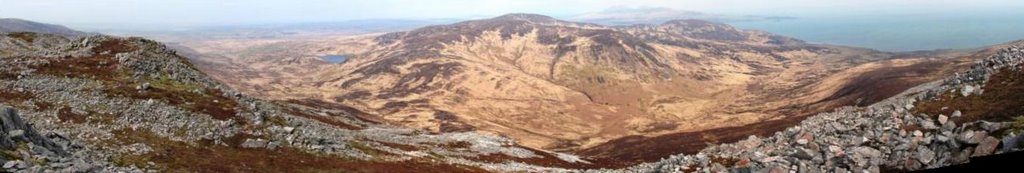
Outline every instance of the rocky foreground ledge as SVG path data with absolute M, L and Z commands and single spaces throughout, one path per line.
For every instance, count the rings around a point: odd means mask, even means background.
M 947 79 L 918 86 L 894 97 L 867 107 L 845 107 L 810 117 L 798 125 L 766 137 L 751 136 L 747 139 L 735 143 L 711 146 L 694 155 L 676 155 L 657 162 L 644 164 L 621 170 L 591 170 L 587 172 L 822 172 L 879 172 L 883 170 L 904 171 L 928 169 L 967 163 L 970 158 L 1022 150 L 1024 138 L 1022 131 L 1022 112 L 1012 112 L 1021 109 L 1023 102 L 1013 96 L 1020 95 L 1024 71 L 1020 70 L 1024 49 L 1017 47 L 1005 48 L 992 56 L 974 64 L 970 70 Z
M 80 148 L 80 145 L 72 143 L 62 136 L 52 133 L 44 136 L 35 130 L 32 126 L 22 119 L 16 110 L 4 105 L 0 105 L 0 153 L 2 153 L 0 160 L 2 164 L 2 171 L 7 172 L 40 172 L 44 170 L 71 172 L 87 172 L 96 171 L 96 166 L 88 163 L 80 157 L 80 153 L 69 152 L 70 149 Z

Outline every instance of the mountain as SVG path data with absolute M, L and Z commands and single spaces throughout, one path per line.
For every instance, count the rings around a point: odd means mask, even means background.
M 658 24 L 674 20 L 683 20 L 687 19 L 708 21 L 721 22 L 763 21 L 766 20 L 771 20 L 773 21 L 795 19 L 794 17 L 776 16 L 735 15 L 712 14 L 693 11 L 677 10 L 666 8 L 642 7 L 636 8 L 620 7 L 618 8 L 610 8 L 602 11 L 575 15 L 568 18 L 569 20 L 576 21 L 596 23 L 608 25 L 623 25 L 646 24 Z
M 1022 110 L 1024 84 L 1021 80 L 1024 74 L 1021 70 L 1024 59 L 1023 41 L 994 47 L 1010 46 L 986 53 L 986 57 L 972 64 L 969 69 L 904 91 L 900 94 L 871 105 L 860 107 L 849 106 L 818 114 L 771 134 L 745 137 L 737 142 L 710 146 L 690 154 L 673 155 L 654 162 L 631 167 L 627 170 L 644 170 L 653 172 L 692 171 L 707 169 L 714 172 L 745 171 L 767 172 L 793 170 L 815 170 L 837 172 L 862 170 L 866 172 L 923 170 L 928 171 L 960 171 L 973 168 L 1009 168 L 1005 161 L 1020 159 L 1024 143 Z M 645 151 L 658 150 L 653 148 Z
M 985 161 L 972 159 L 1024 150 L 1021 112 L 1024 41 L 976 49 L 890 53 L 838 46 L 809 44 L 795 39 L 698 20 L 678 20 L 662 24 L 614 27 L 563 21 L 540 15 L 512 14 L 495 18 L 428 27 L 404 32 L 292 42 L 255 43 L 226 52 L 243 54 L 227 57 L 210 50 L 223 47 L 173 48 L 145 38 L 98 35 L 71 37 L 45 33 L 17 32 L 0 34 L 0 133 L 0 159 L 6 172 L 318 172 L 344 170 L 354 172 L 690 172 L 700 170 L 720 172 L 808 170 L 835 171 L 909 171 Z M 352 53 L 351 60 L 340 64 L 326 63 L 305 55 L 283 56 L 295 51 L 323 53 Z M 549 151 L 544 148 L 569 150 L 579 155 Z M 234 70 L 249 70 L 256 72 L 247 77 Z M 264 81 L 269 88 L 253 86 Z M 241 92 L 228 85 L 241 85 Z
M 565 21 L 534 14 L 510 14 L 493 18 L 426 27 L 404 32 L 302 41 L 251 42 L 251 47 L 235 46 L 220 52 L 209 42 L 182 44 L 196 49 L 195 61 L 220 63 L 199 63 L 201 69 L 214 72 L 214 77 L 250 95 L 276 100 L 311 99 L 348 106 L 366 113 L 383 123 L 438 132 L 482 131 L 505 135 L 528 147 L 579 153 L 597 158 L 651 161 L 686 149 L 654 153 L 632 151 L 609 142 L 678 134 L 689 134 L 717 129 L 736 128 L 767 121 L 797 122 L 808 115 L 846 105 L 870 105 L 912 87 L 967 68 L 970 62 L 984 56 L 970 56 L 974 50 L 945 52 L 893 53 L 831 45 L 810 44 L 796 39 L 759 31 L 739 29 L 723 24 L 698 20 L 675 20 L 655 25 L 609 26 Z M 317 54 L 351 54 L 348 62 L 337 64 L 316 62 Z M 723 140 L 689 141 L 703 148 L 706 142 L 717 143 L 734 139 L 726 136 Z M 617 151 L 640 155 L 635 157 L 613 154 Z
M 280 172 L 309 171 L 398 172 L 412 170 L 427 172 L 467 172 L 512 171 L 547 172 L 591 166 L 575 156 L 522 147 L 510 139 L 499 136 L 472 132 L 439 134 L 381 124 L 363 118 L 364 113 L 340 105 L 311 100 L 269 101 L 249 97 L 214 80 L 199 70 L 186 58 L 161 43 L 137 37 L 128 38 L 99 35 L 72 37 L 44 33 L 16 32 L 0 34 L 0 123 L 5 134 L 0 143 L 4 171 L 11 172 L 138 172 L 151 171 L 174 172 Z M 505 165 L 512 160 L 530 165 Z
M 88 35 L 87 33 L 79 31 L 73 30 L 69 28 L 63 26 L 50 24 L 40 23 L 26 20 L 11 18 L 0 18 L 0 33 L 23 32 L 31 32 L 53 34 L 69 37 L 80 36 Z

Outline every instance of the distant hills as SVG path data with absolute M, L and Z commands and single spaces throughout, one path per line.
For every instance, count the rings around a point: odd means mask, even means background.
M 408 31 L 372 36 L 332 39 L 327 41 L 263 44 L 248 48 L 232 47 L 225 57 L 245 54 L 244 58 L 196 57 L 197 62 L 218 61 L 225 63 L 197 63 L 200 68 L 240 90 L 259 97 L 275 99 L 314 99 L 346 105 L 375 116 L 388 123 L 440 132 L 490 131 L 511 137 L 524 146 L 562 151 L 576 151 L 628 136 L 653 136 L 750 124 L 776 118 L 790 118 L 849 104 L 867 105 L 896 94 L 905 89 L 950 73 L 964 63 L 951 54 L 903 56 L 866 49 L 806 43 L 800 40 L 761 31 L 739 29 L 725 24 L 700 20 L 673 20 L 659 24 L 614 26 L 568 21 L 535 14 L 509 14 L 493 18 L 424 27 Z M 309 63 L 299 55 L 316 53 L 351 55 L 348 62 L 339 64 Z M 199 43 L 195 50 L 210 50 L 209 44 Z M 875 84 L 877 78 L 888 78 L 888 82 Z M 646 155 L 642 159 L 657 159 L 659 155 Z M 595 151 L 593 155 L 619 155 Z M 237 41 L 218 45 L 241 45 Z M 689 140 L 702 145 L 709 141 Z
M 783 20 L 796 19 L 795 17 L 781 16 L 738 15 L 714 14 L 694 11 L 678 10 L 667 8 L 657 8 L 641 7 L 639 8 L 613 8 L 598 12 L 586 13 L 569 17 L 568 20 L 596 23 L 608 25 L 621 25 L 644 24 L 658 24 L 677 19 L 695 19 L 708 21 L 721 22 L 755 21 L 770 20 Z
M 73 30 L 64 26 L 51 24 L 40 23 L 21 19 L 9 18 L 0 18 L 0 33 L 21 32 L 33 32 L 51 34 L 59 35 L 68 37 L 81 36 L 88 34 L 80 31 Z

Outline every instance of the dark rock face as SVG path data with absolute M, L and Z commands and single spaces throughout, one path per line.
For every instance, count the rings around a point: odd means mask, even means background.
M 30 172 L 37 172 L 43 170 L 61 170 L 71 172 L 90 172 L 94 171 L 95 165 L 83 163 L 81 159 L 74 156 L 67 149 L 68 143 L 60 144 L 51 139 L 64 140 L 62 136 L 54 134 L 45 136 L 42 135 L 34 129 L 33 125 L 28 123 L 20 117 L 19 113 L 14 109 L 5 105 L 0 105 L 0 139 L 0 151 L 7 153 L 18 153 L 18 156 L 10 155 L 4 157 L 0 157 L 0 164 L 4 165 L 0 171 L 17 172 L 25 171 Z
M 14 109 L 6 106 L 0 106 L 0 125 L 0 130 L 4 135 L 4 137 L 0 137 L 0 148 L 5 149 L 15 149 L 19 143 L 31 143 L 37 146 L 43 147 L 47 150 L 59 154 L 64 155 L 68 154 L 60 146 L 41 135 L 22 119 Z

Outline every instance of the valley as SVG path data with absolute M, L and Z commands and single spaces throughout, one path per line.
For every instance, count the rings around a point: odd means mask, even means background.
M 931 81 L 964 69 L 973 61 L 984 57 L 982 52 L 997 48 L 984 49 L 891 53 L 858 48 L 804 43 L 799 40 L 757 31 L 736 29 L 727 25 L 693 20 L 673 21 L 658 25 L 608 26 L 569 22 L 532 14 L 511 14 L 500 17 L 429 27 L 403 32 L 288 40 L 240 39 L 183 41 L 178 44 L 196 52 L 192 59 L 206 72 L 247 94 L 273 100 L 311 99 L 350 107 L 373 115 L 384 123 L 439 132 L 480 131 L 506 135 L 526 146 L 622 160 L 605 152 L 638 154 L 624 146 L 608 148 L 623 140 L 662 143 L 661 138 L 689 134 L 705 134 L 722 140 L 690 140 L 683 142 L 702 147 L 705 142 L 715 143 L 735 141 L 752 134 L 770 134 L 773 130 L 758 132 L 734 132 L 752 125 L 787 127 L 786 123 L 775 125 L 766 122 L 799 122 L 803 117 L 847 105 L 869 105 L 895 95 L 911 87 Z M 338 64 L 321 61 L 316 57 L 335 54 L 351 55 L 346 62 Z M 641 156 L 645 162 L 680 151 Z
M 1024 149 L 1021 70 L 1024 64 L 1024 40 L 975 48 L 894 52 L 810 42 L 768 32 L 737 28 L 726 24 L 694 19 L 670 19 L 681 14 L 721 20 L 783 20 L 778 16 L 733 16 L 655 8 L 591 13 L 586 20 L 630 25 L 607 25 L 567 20 L 538 14 L 516 13 L 469 20 L 383 20 L 333 24 L 259 25 L 185 31 L 102 33 L 76 31 L 64 26 L 0 17 L 0 134 L 0 172 L 795 172 L 902 172 L 970 165 L 980 158 L 1009 156 Z

